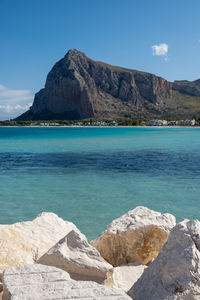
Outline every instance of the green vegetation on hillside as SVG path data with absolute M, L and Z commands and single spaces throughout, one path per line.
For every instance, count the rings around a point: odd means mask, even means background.
M 162 115 L 166 118 L 171 119 L 175 118 L 176 119 L 182 119 L 180 118 L 189 119 L 194 118 L 194 117 L 198 119 L 200 118 L 200 97 L 191 96 L 186 94 L 179 93 L 178 91 L 173 91 L 172 96 L 172 98 L 166 99 L 165 98 L 166 108 Z

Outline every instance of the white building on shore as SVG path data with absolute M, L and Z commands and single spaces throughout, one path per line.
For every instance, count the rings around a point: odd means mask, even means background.
M 147 124 L 147 126 L 194 126 L 196 124 L 195 119 L 191 119 L 193 120 L 183 120 L 173 121 L 169 121 L 169 122 L 165 120 L 150 120 Z
M 191 119 L 193 120 L 185 120 L 184 122 L 184 126 L 194 126 L 195 124 L 195 119 Z
M 150 120 L 147 124 L 147 126 L 164 126 L 168 125 L 168 121 L 164 120 Z

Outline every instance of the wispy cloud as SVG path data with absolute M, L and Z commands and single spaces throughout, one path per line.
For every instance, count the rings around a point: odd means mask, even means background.
M 16 104 L 18 105 L 0 105 L 0 110 L 4 110 L 7 113 L 13 113 L 23 111 L 30 109 L 29 108 L 32 104 L 33 103 L 29 103 L 25 105 Z
M 30 91 L 28 90 L 15 90 L 9 89 L 3 85 L 0 84 L 0 103 L 5 102 L 3 103 L 10 104 L 20 103 L 22 102 L 33 99 L 33 97 Z
M 159 45 L 153 45 L 152 48 L 152 54 L 155 56 L 164 56 L 166 57 L 168 53 L 168 44 L 164 43 L 163 43 Z
M 0 120 L 3 120 L 13 118 L 19 115 L 27 110 L 31 105 L 30 101 L 33 100 L 33 96 L 29 90 L 19 90 L 9 89 L 3 85 L 1 83 L 0 86 Z

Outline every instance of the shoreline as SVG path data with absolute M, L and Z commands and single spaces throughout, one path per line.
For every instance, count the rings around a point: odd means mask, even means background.
M 0 128 L 166 128 L 200 128 L 200 124 L 199 126 L 119 126 L 121 125 L 117 126 L 80 126 L 76 125 L 68 126 L 69 125 L 63 126 L 18 126 L 14 125 L 16 126 L 0 126 Z

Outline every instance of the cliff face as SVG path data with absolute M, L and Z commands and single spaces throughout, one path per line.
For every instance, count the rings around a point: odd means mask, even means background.
M 106 64 L 101 62 L 96 62 L 89 58 L 83 53 L 76 50 L 70 50 L 61 60 L 57 62 L 47 76 L 45 87 L 36 94 L 33 104 L 29 111 L 17 118 L 19 120 L 77 119 L 92 118 L 108 118 L 119 117 L 142 116 L 149 113 L 149 109 L 161 112 L 165 105 L 164 99 L 170 98 L 172 94 L 172 85 L 164 79 L 148 73 L 112 66 Z
M 183 94 L 186 94 L 191 96 L 200 97 L 200 78 L 199 80 L 191 81 L 174 81 L 173 86 L 172 84 L 173 89 Z

